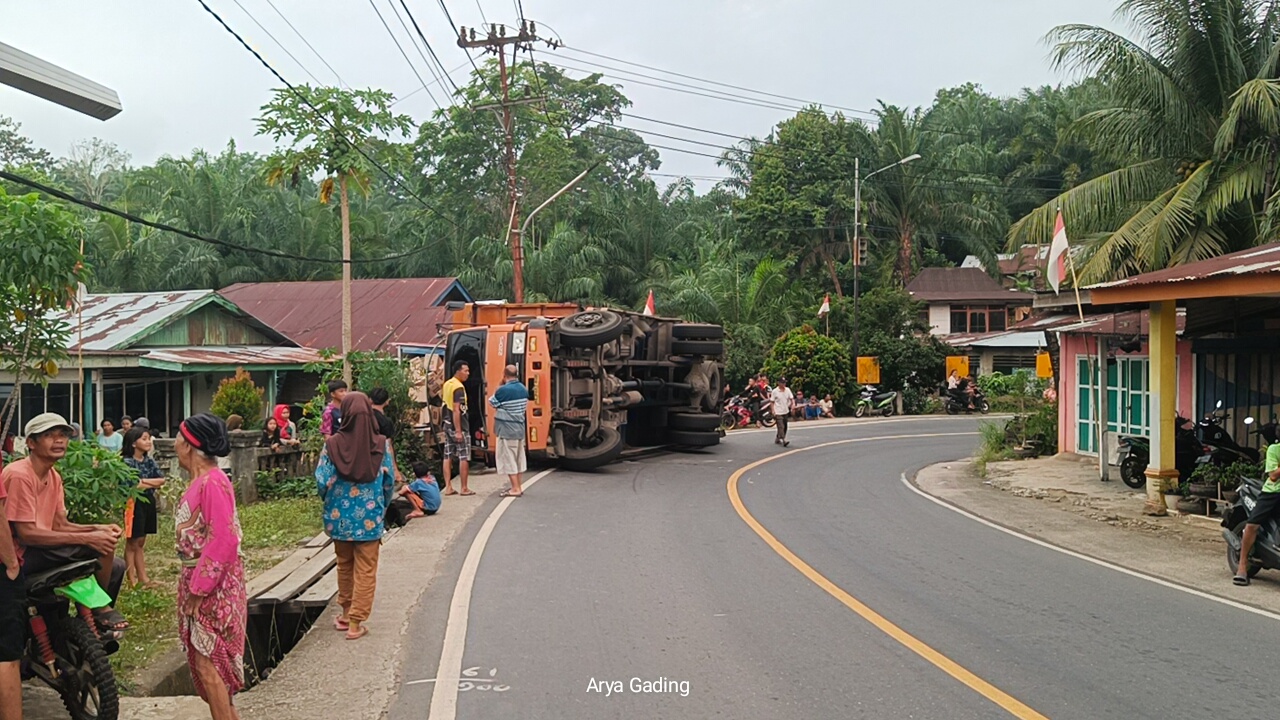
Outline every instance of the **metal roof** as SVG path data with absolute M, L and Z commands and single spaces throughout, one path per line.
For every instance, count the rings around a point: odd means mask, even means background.
M 84 295 L 79 314 L 74 311 L 63 314 L 63 319 L 71 325 L 70 351 L 81 349 L 87 352 L 125 350 L 131 341 L 169 320 L 189 310 L 193 305 L 214 295 L 211 290 L 169 292 L 93 294 Z M 77 316 L 81 321 L 77 329 Z
M 247 369 L 254 369 L 259 366 L 277 369 L 296 368 L 322 359 L 320 353 L 314 349 L 276 346 L 207 346 L 203 347 L 169 348 L 151 350 L 140 358 L 139 365 L 177 371 L 186 370 L 197 370 L 203 367 L 243 367 Z
M 1089 289 L 1114 289 L 1156 285 L 1208 279 L 1254 275 L 1272 276 L 1280 279 L 1280 243 L 1273 243 L 1196 262 L 1183 264 L 1161 270 L 1134 276 L 1120 280 L 1091 285 Z
M 443 303 L 452 296 L 468 301 L 472 298 L 456 278 L 408 278 L 404 279 L 361 279 L 352 281 L 352 345 L 354 350 L 369 351 L 384 347 L 393 342 L 429 344 L 438 341 L 438 325 L 448 319 Z M 302 346 L 314 348 L 337 348 L 341 346 L 341 281 L 312 281 L 308 282 L 242 283 L 224 288 L 220 293 L 237 306 Z
M 1038 348 L 1046 346 L 1044 332 L 1011 331 L 1013 330 L 982 333 L 960 333 L 942 336 L 938 336 L 942 341 L 955 348 L 981 347 L 996 348 Z
M 906 290 L 914 299 L 925 302 L 993 302 L 1031 305 L 1034 295 L 1005 289 L 982 270 L 972 267 L 955 268 L 925 268 L 906 286 Z
M 1015 325 L 1013 329 L 1021 331 L 1036 330 L 1076 334 L 1098 335 L 1145 336 L 1149 334 L 1149 312 L 1144 309 L 1123 312 L 1089 315 L 1082 322 L 1077 314 L 1055 314 L 1029 319 Z M 1186 308 L 1178 308 L 1176 324 L 1178 333 L 1182 334 L 1186 325 Z

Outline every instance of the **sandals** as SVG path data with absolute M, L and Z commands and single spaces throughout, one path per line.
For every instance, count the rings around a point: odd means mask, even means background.
M 1251 581 L 1247 575 L 1235 575 L 1232 580 L 1233 584 L 1237 586 L 1249 586 Z
M 458 491 L 454 490 L 451 488 L 442 493 L 446 496 L 459 495 Z
M 93 615 L 99 631 L 109 634 L 116 639 L 122 637 L 125 630 L 129 629 L 130 624 L 126 618 L 112 606 L 93 610 Z
M 501 492 L 500 491 L 499 496 L 503 498 L 511 497 L 512 498 L 518 498 L 523 496 L 523 492 L 517 493 L 512 492 L 509 490 L 505 490 Z
M 348 640 L 357 640 L 362 638 L 368 634 L 369 630 L 367 626 L 362 625 L 357 628 L 349 629 L 345 637 Z
M 462 496 L 473 496 L 476 494 L 475 491 L 471 490 L 468 490 L 464 491 L 457 493 Z
M 336 616 L 334 619 L 334 630 L 345 632 L 349 630 L 349 622 L 341 616 Z

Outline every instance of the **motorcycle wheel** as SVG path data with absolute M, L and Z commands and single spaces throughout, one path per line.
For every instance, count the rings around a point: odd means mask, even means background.
M 771 412 L 763 412 L 760 416 L 760 424 L 765 428 L 771 428 L 776 426 L 776 420 Z
M 989 402 L 983 400 L 979 406 L 979 411 L 983 414 L 988 414 L 990 410 Z
M 734 412 L 726 411 L 721 415 L 720 428 L 726 431 L 734 429 L 738 426 L 738 417 Z
M 1237 571 L 1239 560 L 1239 551 L 1234 548 L 1229 542 L 1227 545 L 1227 558 L 1230 570 L 1233 574 Z M 1260 563 L 1255 559 L 1251 559 L 1248 568 L 1248 577 L 1253 578 L 1261 571 L 1262 567 Z M 1235 526 L 1232 530 L 1232 534 L 1238 539 L 1242 538 L 1244 527 L 1246 523 L 1242 521 Z
M 66 653 L 59 658 L 73 670 L 63 676 L 63 685 L 59 690 L 65 706 L 73 720 L 118 720 L 118 692 L 114 675 L 111 665 L 98 637 L 79 617 L 67 619 L 63 624 Z
M 1140 489 L 1146 487 L 1146 478 L 1144 472 L 1147 466 L 1142 463 L 1135 456 L 1128 456 L 1120 463 L 1120 470 L 1121 478 L 1125 485 L 1133 489 Z
M 952 415 L 957 415 L 959 411 L 959 407 L 955 404 L 947 401 L 946 406 L 946 410 L 947 414 Z
M 883 412 L 884 417 L 889 417 L 893 415 L 895 411 L 895 406 L 891 403 L 886 406 Z
M 859 404 L 855 407 L 854 414 L 854 418 L 861 418 L 866 415 L 867 407 L 865 404 Z

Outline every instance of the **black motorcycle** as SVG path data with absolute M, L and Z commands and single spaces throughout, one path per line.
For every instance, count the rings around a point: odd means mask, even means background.
M 1201 441 L 1212 449 L 1212 462 L 1216 465 L 1225 467 L 1240 461 L 1244 461 L 1256 464 L 1261 461 L 1258 449 L 1239 445 L 1224 428 L 1224 423 L 1230 417 L 1222 408 L 1223 403 L 1219 399 L 1214 410 L 1197 423 Z M 1252 422 L 1251 417 L 1247 421 Z
M 1259 500 L 1264 482 L 1260 477 L 1241 477 L 1237 501 L 1222 510 L 1222 534 L 1227 543 L 1227 559 L 1232 573 L 1236 574 L 1239 564 L 1243 533 L 1247 518 Z M 1261 525 L 1251 552 L 1247 568 L 1247 577 L 1253 578 L 1263 569 L 1280 569 L 1280 527 L 1273 516 Z M 1246 424 L 1252 424 L 1252 418 L 1246 418 Z
M 1142 436 L 1124 436 L 1118 439 L 1119 465 L 1121 479 L 1129 488 L 1138 489 L 1145 487 L 1146 483 L 1145 471 L 1149 464 L 1150 456 L 1150 439 Z M 1199 460 L 1207 451 L 1206 446 L 1201 443 L 1195 432 L 1196 425 L 1189 419 L 1177 416 L 1175 427 L 1175 465 L 1181 478 L 1189 478 Z
M 94 610 L 111 604 L 111 599 L 93 578 L 100 564 L 98 560 L 83 560 L 26 577 L 28 601 L 31 610 L 27 630 L 26 653 L 21 662 L 22 679 L 38 678 L 58 693 L 73 720 L 116 720 L 118 716 L 118 691 L 113 671 L 108 657 L 119 649 L 118 639 L 112 633 L 101 630 L 93 615 Z
M 968 395 L 963 391 L 958 389 L 946 391 L 945 411 L 949 414 L 954 415 L 962 413 L 969 413 L 978 412 L 986 415 L 990 410 L 989 402 L 980 388 L 974 385 L 972 397 Z

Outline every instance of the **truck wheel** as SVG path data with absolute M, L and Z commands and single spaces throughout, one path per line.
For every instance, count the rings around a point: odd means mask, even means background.
M 678 412 L 671 412 L 668 416 L 668 426 L 672 429 L 686 431 L 700 431 L 704 432 L 717 430 L 721 424 L 720 416 L 710 413 Z
M 589 310 L 571 315 L 559 321 L 557 327 L 561 344 L 569 347 L 586 348 L 598 346 L 615 340 L 623 334 L 626 326 L 621 316 L 609 310 Z
M 720 440 L 720 434 L 717 432 L 708 432 L 673 430 L 669 430 L 667 434 L 667 438 L 671 444 L 692 447 L 707 447 L 717 445 Z
M 616 460 L 623 450 L 624 442 L 618 430 L 610 427 L 600 427 L 592 445 L 588 446 L 566 446 L 564 454 L 560 461 L 560 465 L 566 469 L 575 471 L 592 470 L 608 464 Z
M 672 332 L 672 338 L 679 340 L 687 339 L 702 340 L 720 340 L 724 338 L 724 329 L 721 325 L 706 324 L 682 323 L 673 325 Z
M 673 354 L 678 355 L 720 356 L 724 354 L 723 342 L 718 340 L 673 340 L 671 344 Z

